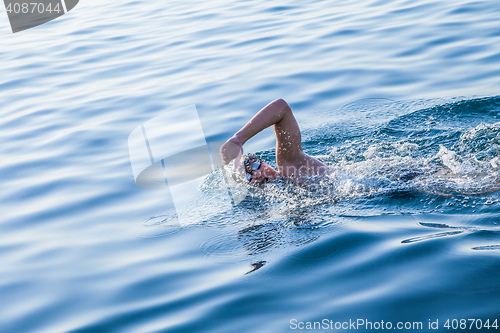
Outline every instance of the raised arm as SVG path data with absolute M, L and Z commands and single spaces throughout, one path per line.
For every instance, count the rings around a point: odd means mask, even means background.
M 221 147 L 222 156 L 226 164 L 238 156 L 243 150 L 243 144 L 258 133 L 270 126 L 274 125 L 277 142 L 277 149 L 276 154 L 277 160 L 283 159 L 289 162 L 295 161 L 302 153 L 301 138 L 300 130 L 289 105 L 282 99 L 277 99 L 264 107 L 241 129 Z

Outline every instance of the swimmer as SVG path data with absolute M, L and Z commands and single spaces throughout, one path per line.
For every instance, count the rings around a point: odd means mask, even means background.
M 324 176 L 334 171 L 315 158 L 306 154 L 302 149 L 300 129 L 289 105 L 282 99 L 277 99 L 264 107 L 242 128 L 229 139 L 224 144 L 221 148 L 222 159 L 226 165 L 243 153 L 243 145 L 251 138 L 269 126 L 274 125 L 274 129 L 276 138 L 276 162 L 278 171 L 264 161 L 253 155 L 248 155 L 243 158 L 243 164 L 245 168 L 245 179 L 254 185 L 264 184 L 281 177 L 283 178 L 301 182 L 310 177 L 319 176 Z
M 302 149 L 300 129 L 289 105 L 282 99 L 277 99 L 263 108 L 244 126 L 221 146 L 221 155 L 225 165 L 235 159 L 235 165 L 240 162 L 238 158 L 243 152 L 243 146 L 250 138 L 273 124 L 276 137 L 276 158 L 277 170 L 254 155 L 248 155 L 243 157 L 241 162 L 244 167 L 245 178 L 251 185 L 261 185 L 280 178 L 293 181 L 299 184 L 314 182 L 317 176 L 324 177 L 334 176 L 336 187 L 343 188 L 342 181 L 351 184 L 363 185 L 369 193 L 371 189 L 392 186 L 393 182 L 412 184 L 416 185 L 409 190 L 415 194 L 424 193 L 445 197 L 451 197 L 458 194 L 467 195 L 481 195 L 495 192 L 500 190 L 500 178 L 487 185 L 476 184 L 476 186 L 457 186 L 456 181 L 462 177 L 450 175 L 441 170 L 429 173 L 425 173 L 419 170 L 393 170 L 388 176 L 366 179 L 359 179 L 355 176 L 327 166 L 315 158 L 306 154 Z

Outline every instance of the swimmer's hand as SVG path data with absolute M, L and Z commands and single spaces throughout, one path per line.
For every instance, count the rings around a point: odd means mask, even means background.
M 231 161 L 242 154 L 243 152 L 243 143 L 241 139 L 236 135 L 232 137 L 223 144 L 221 148 L 221 154 L 223 161 L 226 165 Z

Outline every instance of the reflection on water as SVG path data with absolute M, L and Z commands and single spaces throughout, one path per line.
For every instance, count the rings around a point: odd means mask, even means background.
M 500 82 L 500 1 L 403 0 L 399 1 L 289 1 L 285 7 L 272 1 L 102 1 L 83 1 L 66 16 L 25 32 L 12 34 L 6 14 L 0 24 L 2 30 L 0 100 L 0 172 L 2 183 L 0 310 L 1 332 L 180 332 L 184 333 L 289 332 L 289 319 L 308 320 L 363 318 L 374 321 L 444 321 L 450 318 L 499 318 L 499 192 L 494 191 L 498 168 L 499 97 L 475 98 L 473 96 L 497 96 Z M 180 227 L 170 193 L 143 190 L 135 185 L 126 140 L 137 125 L 177 108 L 195 103 L 207 142 L 224 142 L 262 107 L 275 98 L 284 98 L 291 106 L 302 129 L 304 150 L 340 171 L 313 189 L 277 183 L 245 196 L 242 203 L 221 212 L 218 198 L 224 194 L 220 176 L 216 171 L 202 183 L 198 200 L 189 207 L 190 224 Z M 273 134 L 272 129 L 246 143 L 246 153 L 257 152 L 265 161 L 274 161 Z M 195 147 L 173 140 L 180 152 Z M 441 238 L 432 235 L 459 231 Z

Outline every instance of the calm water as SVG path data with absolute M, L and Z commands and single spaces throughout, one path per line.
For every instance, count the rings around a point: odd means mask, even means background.
M 425 332 L 429 322 L 439 320 L 439 331 L 457 331 L 443 327 L 447 319 L 500 320 L 500 192 L 489 193 L 500 180 L 500 1 L 191 1 L 86 1 L 56 21 L 12 35 L 4 8 L 0 5 L 0 138 L 1 209 L 0 232 L 0 332 L 290 332 L 295 322 L 367 320 L 373 322 L 421 322 Z M 169 192 L 143 190 L 134 183 L 126 138 L 136 126 L 167 111 L 195 103 L 208 141 L 225 141 L 259 109 L 278 96 L 290 103 L 302 128 L 305 151 L 357 178 L 339 180 L 331 195 L 283 189 L 278 183 L 250 197 L 232 210 L 182 228 L 176 222 Z M 248 144 L 248 149 L 272 160 L 273 132 L 267 131 Z M 417 170 L 421 176 L 406 182 L 396 179 L 409 170 Z M 206 197 L 219 190 L 209 176 L 205 185 Z

